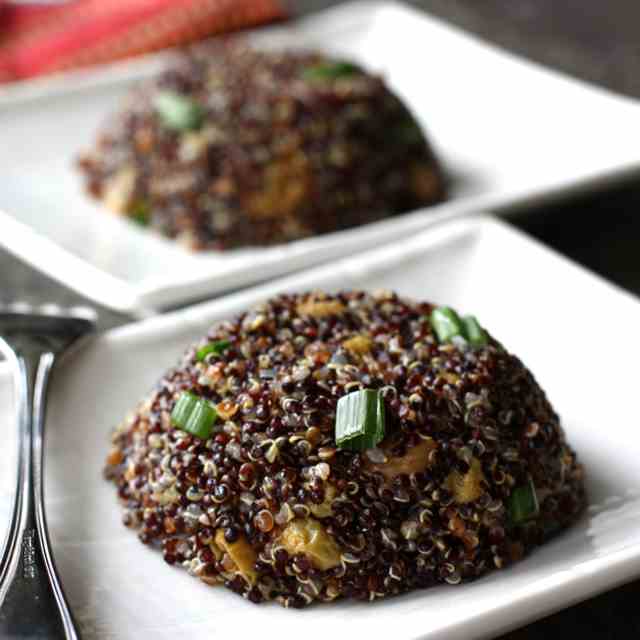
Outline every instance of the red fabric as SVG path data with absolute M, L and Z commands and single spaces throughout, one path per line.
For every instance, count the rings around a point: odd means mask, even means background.
M 286 14 L 280 0 L 73 0 L 60 5 L 21 5 L 8 3 L 0 4 L 0 82 L 8 82 L 53 72 L 107 62 L 194 41 L 212 35 L 284 18 Z

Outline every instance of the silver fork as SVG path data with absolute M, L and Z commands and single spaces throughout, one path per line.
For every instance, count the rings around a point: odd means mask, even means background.
M 49 638 L 75 640 L 80 637 L 56 571 L 47 530 L 43 496 L 43 442 L 47 383 L 55 360 L 69 347 L 94 329 L 95 313 L 89 309 L 65 311 L 51 304 L 36 309 L 20 304 L 0 308 L 0 351 L 12 365 L 14 373 L 18 429 L 18 454 L 17 485 L 11 520 L 0 563 L 0 638 L 39 639 Z

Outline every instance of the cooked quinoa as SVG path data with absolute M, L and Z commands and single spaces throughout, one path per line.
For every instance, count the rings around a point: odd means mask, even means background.
M 559 420 L 541 388 L 523 364 L 488 334 L 479 346 L 459 337 L 443 342 L 432 326 L 433 304 L 404 299 L 390 292 L 369 293 L 353 291 L 330 295 L 319 292 L 278 296 L 230 320 L 215 324 L 204 338 L 188 349 L 178 366 L 166 372 L 153 391 L 114 432 L 105 474 L 116 483 L 126 525 L 137 530 L 141 542 L 161 549 L 166 563 L 183 567 L 209 585 L 222 584 L 255 603 L 271 599 L 291 608 L 342 597 L 372 600 L 442 583 L 457 584 L 507 566 L 577 519 L 586 502 L 582 468 L 565 440 Z M 358 452 L 339 448 L 335 438 L 337 400 L 360 389 L 374 390 L 383 399 L 387 433 L 378 445 Z M 187 392 L 208 400 L 219 414 L 208 439 L 201 439 L 172 425 L 176 402 Z M 531 501 L 524 519 L 513 501 L 525 495 Z
M 190 48 L 177 56 L 171 67 L 133 92 L 121 112 L 114 114 L 99 134 L 94 148 L 79 159 L 89 193 L 114 211 L 198 251 L 280 243 L 363 224 L 440 201 L 444 195 L 444 181 L 438 163 L 414 117 L 381 79 L 350 63 L 311 52 L 262 52 L 235 42 Z

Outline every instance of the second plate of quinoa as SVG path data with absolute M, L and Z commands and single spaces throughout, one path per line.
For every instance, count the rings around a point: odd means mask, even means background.
M 97 134 L 95 144 L 79 157 L 79 168 L 85 177 L 87 192 L 114 214 L 175 241 L 186 250 L 208 252 L 276 245 L 368 224 L 440 202 L 445 198 L 445 176 L 414 116 L 378 75 L 370 74 L 354 62 L 310 51 L 262 50 L 243 41 L 200 44 L 178 53 L 169 68 L 131 94 L 120 111 L 111 115 Z

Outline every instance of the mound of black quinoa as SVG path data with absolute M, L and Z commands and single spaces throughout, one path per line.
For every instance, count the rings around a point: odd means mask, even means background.
M 159 382 L 154 390 L 114 432 L 106 469 L 124 507 L 124 524 L 137 530 L 141 542 L 161 548 L 166 563 L 180 565 L 208 584 L 222 584 L 255 603 L 271 599 L 291 608 L 344 597 L 371 600 L 442 583 L 457 584 L 510 564 L 577 519 L 586 502 L 582 469 L 564 438 L 558 417 L 529 371 L 488 334 L 480 345 L 458 338 L 444 343 L 430 325 L 434 305 L 406 300 L 390 292 L 369 293 L 354 291 L 331 295 L 318 292 L 276 297 L 229 321 L 217 323 Z M 383 398 L 387 434 L 377 446 L 361 451 L 342 450 L 335 442 L 336 404 L 340 398 L 360 389 L 374 390 Z M 177 400 L 187 392 L 216 406 L 218 418 L 208 439 L 197 438 L 171 424 Z
M 442 172 L 418 124 L 400 100 L 388 89 L 382 79 L 346 62 L 330 59 L 318 53 L 259 52 L 237 42 L 196 47 L 185 50 L 165 72 L 133 93 L 122 111 L 114 115 L 99 134 L 94 148 L 79 160 L 89 193 L 114 211 L 196 250 L 220 250 L 251 245 L 269 245 L 352 227 L 440 201 L 445 194 Z

